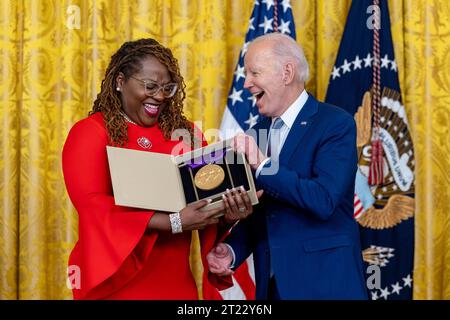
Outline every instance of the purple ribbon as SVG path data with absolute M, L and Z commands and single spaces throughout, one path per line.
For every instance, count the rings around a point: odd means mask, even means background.
M 223 158 L 226 153 L 226 149 L 222 149 L 224 150 L 214 151 L 209 154 L 205 154 L 200 157 L 194 159 L 187 163 L 186 164 L 192 169 L 194 169 L 198 167 L 203 166 L 207 164 L 214 163 Z

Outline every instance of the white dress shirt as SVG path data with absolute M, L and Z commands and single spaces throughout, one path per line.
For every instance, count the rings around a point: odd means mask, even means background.
M 280 145 L 278 149 L 281 154 L 282 148 L 291 128 L 294 124 L 295 120 L 305 104 L 308 98 L 308 95 L 305 89 L 299 96 L 294 102 L 280 117 L 283 120 L 284 124 L 280 131 Z M 255 175 L 257 179 L 262 169 L 267 162 L 271 160 L 268 158 L 261 162 L 262 163 L 258 166 Z M 270 128 L 271 130 L 274 122 L 274 118 L 272 118 L 272 123 Z M 268 144 L 266 144 L 265 154 L 267 154 L 267 148 Z

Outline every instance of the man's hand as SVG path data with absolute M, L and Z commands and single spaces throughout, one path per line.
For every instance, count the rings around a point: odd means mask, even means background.
M 220 276 L 227 276 L 233 274 L 233 269 L 232 271 L 230 267 L 233 259 L 232 253 L 228 246 L 223 243 L 220 243 L 215 247 L 207 254 L 206 258 L 208 263 L 209 271 Z
M 234 138 L 231 145 L 234 151 L 245 154 L 250 165 L 255 171 L 264 159 L 268 158 L 260 151 L 256 142 L 252 136 L 247 135 L 243 133 L 238 133 Z

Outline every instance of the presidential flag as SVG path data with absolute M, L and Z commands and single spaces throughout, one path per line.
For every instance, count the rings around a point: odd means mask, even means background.
M 412 291 L 414 240 L 414 211 L 415 207 L 414 194 L 414 150 L 405 109 L 402 103 L 398 75 L 398 67 L 395 59 L 391 34 L 388 4 L 386 0 L 354 0 L 351 6 L 335 64 L 330 79 L 326 98 L 327 102 L 345 109 L 355 116 L 358 131 L 357 142 L 359 157 L 358 171 L 356 178 L 354 215 L 360 225 L 363 258 L 367 267 L 366 272 L 369 295 L 373 300 L 380 299 L 391 300 L 412 298 Z
M 239 59 L 234 72 L 233 80 L 229 94 L 220 129 L 222 139 L 229 138 L 254 126 L 257 122 L 261 121 L 262 117 L 258 112 L 255 98 L 251 95 L 249 91 L 243 88 L 245 78 L 244 67 L 244 59 L 249 43 L 255 38 L 266 33 L 277 32 L 283 33 L 291 36 L 295 39 L 296 37 L 291 5 L 289 0 L 278 1 L 276 0 L 255 0 L 252 14 L 249 21 L 248 29 L 243 47 L 239 55 Z M 234 274 L 234 281 L 235 285 L 231 288 L 221 292 L 223 299 L 254 299 L 255 290 L 254 285 L 254 273 L 252 256 Z

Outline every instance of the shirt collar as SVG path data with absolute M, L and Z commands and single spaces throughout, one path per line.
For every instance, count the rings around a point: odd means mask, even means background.
M 305 89 L 304 89 L 297 99 L 295 100 L 281 116 L 281 118 L 286 126 L 287 126 L 290 130 L 293 125 L 295 121 L 295 120 L 305 104 L 308 98 L 308 95 Z M 273 118 L 272 121 L 273 123 Z

